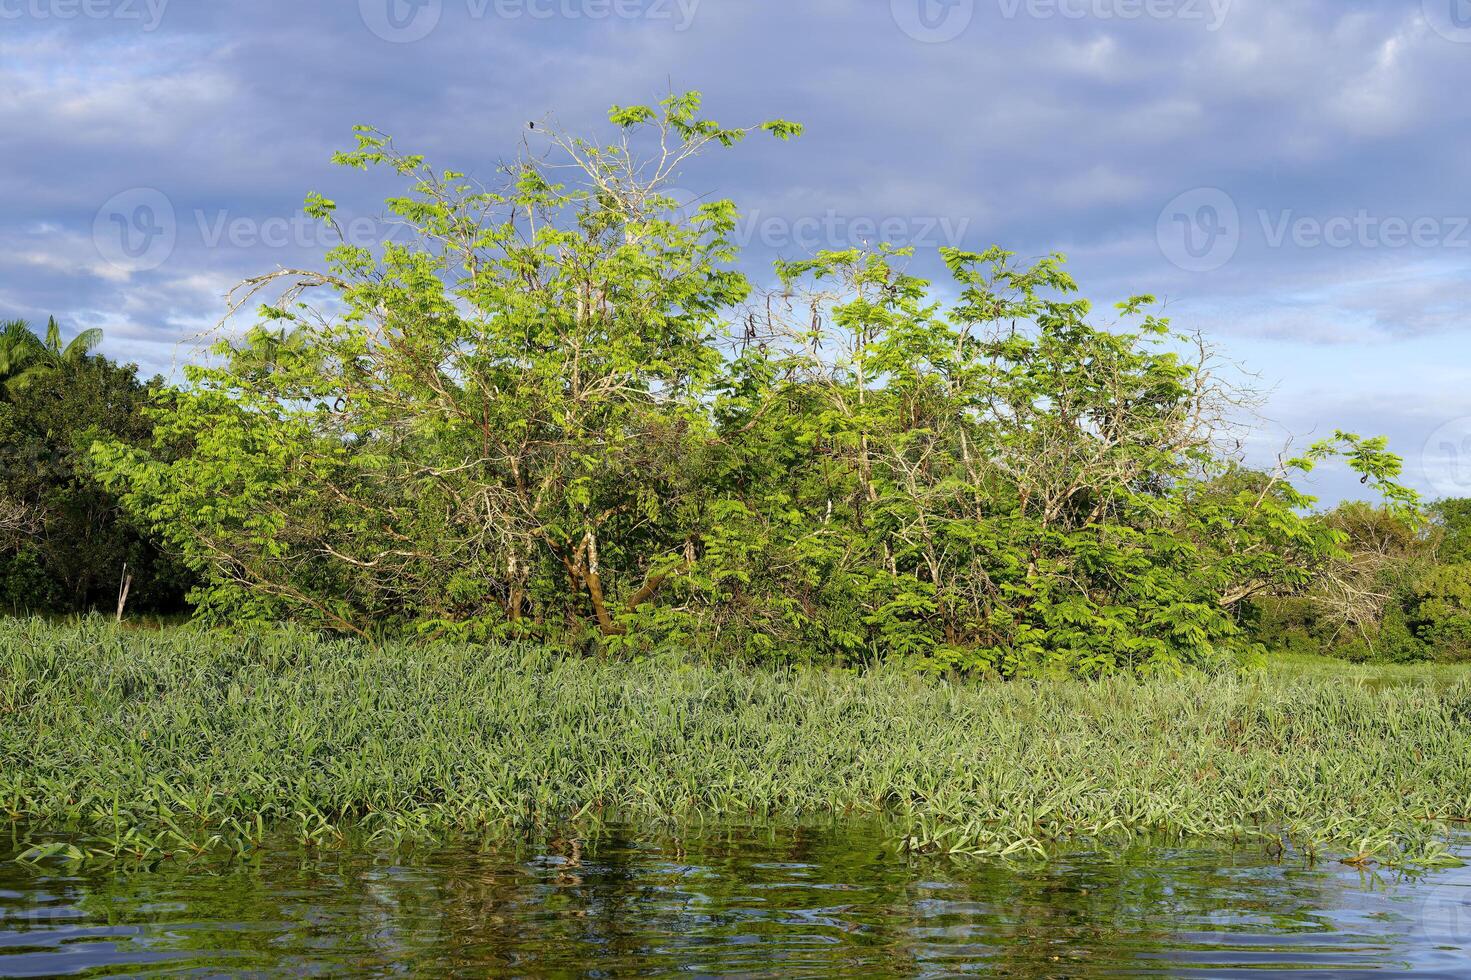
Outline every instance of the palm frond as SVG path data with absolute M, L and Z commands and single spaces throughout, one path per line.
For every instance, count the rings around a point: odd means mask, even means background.
M 0 384 L 16 375 L 45 355 L 45 348 L 42 342 L 32 331 L 26 321 L 17 319 L 4 322 L 0 327 Z
M 104 334 L 100 328 L 91 328 L 80 333 L 67 345 L 63 354 L 63 359 L 69 362 L 82 359 L 90 355 L 103 342 Z

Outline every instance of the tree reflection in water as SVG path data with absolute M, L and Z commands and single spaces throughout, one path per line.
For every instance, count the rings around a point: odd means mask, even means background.
M 898 856 L 881 825 L 850 823 L 813 827 L 710 827 L 654 835 L 612 827 L 596 840 L 499 843 L 385 856 L 364 849 L 318 852 L 283 845 L 227 870 L 174 867 L 65 875 L 0 865 L 0 975 L 190 969 L 368 975 L 389 972 L 535 974 L 693 971 L 708 974 L 765 972 L 793 976 L 950 974 L 975 970 L 1022 976 L 1082 976 L 1151 970 L 1171 975 L 1313 968 L 1347 971 L 1407 967 L 1454 976 L 1466 961 L 1471 916 L 1421 914 L 1428 896 L 1471 899 L 1471 873 L 1451 870 L 1422 883 L 1368 875 L 1338 865 L 1268 860 L 1258 849 L 1234 852 L 1139 844 L 1119 852 L 1075 852 L 1045 864 L 952 863 Z

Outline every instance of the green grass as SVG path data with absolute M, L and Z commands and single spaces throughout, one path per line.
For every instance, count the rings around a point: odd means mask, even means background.
M 126 631 L 98 622 L 61 626 L 30 621 L 0 623 L 0 809 L 35 842 L 65 838 L 101 854 L 147 855 L 248 847 L 274 829 L 289 828 L 307 840 L 329 841 L 346 825 L 391 841 L 559 824 L 602 815 L 662 822 L 704 815 L 794 819 L 831 813 L 879 812 L 891 815 L 906 846 L 917 851 L 989 855 L 1046 851 L 1055 842 L 1150 832 L 1242 841 L 1261 838 L 1392 861 L 1436 861 L 1447 823 L 1471 816 L 1471 683 L 1446 673 L 1445 683 L 1373 684 L 1351 669 L 1151 681 L 951 684 L 890 672 L 765 671 L 704 666 L 670 658 L 641 662 L 560 658 L 535 649 L 363 645 L 281 634 L 233 638 L 190 630 Z
M 1471 682 L 1471 663 L 1447 664 L 1357 664 L 1329 657 L 1309 654 L 1281 654 L 1273 656 L 1268 669 L 1275 675 L 1286 678 L 1306 678 L 1375 685 L 1422 685 L 1451 686 Z

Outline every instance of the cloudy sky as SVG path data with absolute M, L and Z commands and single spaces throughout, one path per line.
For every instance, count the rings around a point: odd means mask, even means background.
M 609 103 L 652 102 L 671 89 L 702 89 L 712 115 L 728 125 L 781 116 L 806 123 L 808 135 L 792 145 L 763 140 L 704 161 L 680 178 L 689 194 L 729 196 L 743 206 L 751 274 L 763 277 L 772 258 L 881 238 L 916 244 L 924 272 L 937 245 L 1003 245 L 1027 257 L 1062 250 L 1087 294 L 1103 306 L 1135 292 L 1159 295 L 1178 327 L 1203 330 L 1270 388 L 1266 427 L 1251 449 L 1262 460 L 1340 428 L 1390 435 L 1413 483 L 1430 495 L 1471 494 L 1471 0 L 0 0 L 0 318 L 58 316 L 66 328 L 104 327 L 108 354 L 168 374 L 223 312 L 223 292 L 246 274 L 320 264 L 323 237 L 299 212 L 309 190 L 337 199 L 353 235 L 373 241 L 387 182 L 329 165 L 331 151 L 351 145 L 351 126 L 369 122 L 439 164 L 486 176 L 515 152 L 529 121 L 554 116 L 565 129 L 598 133 Z M 1326 502 L 1355 494 L 1343 472 L 1323 472 L 1313 483 Z

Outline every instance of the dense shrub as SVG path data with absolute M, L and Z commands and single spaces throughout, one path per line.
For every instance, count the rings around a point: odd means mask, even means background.
M 1415 637 L 1425 644 L 1433 659 L 1449 661 L 1471 660 L 1471 562 L 1436 566 L 1415 583 L 1407 613 L 1408 627 Z
M 1285 478 L 1335 451 L 1400 506 L 1411 500 L 1382 441 L 1340 433 L 1274 474 L 1249 473 L 1221 445 L 1239 400 L 1202 344 L 1173 332 L 1146 295 L 1121 304 L 1118 324 L 1101 325 L 1056 256 L 1026 267 L 1001 250 L 941 252 L 952 281 L 938 290 L 906 271 L 908 252 L 883 246 L 778 264 L 778 289 L 761 297 L 735 268 L 735 204 L 710 200 L 690 216 L 661 188 L 696 153 L 749 135 L 702 117 L 697 95 L 612 111 L 615 137 L 600 144 L 552 133 L 549 148 L 507 167 L 507 185 L 492 191 L 398 151 L 386 137 L 365 128 L 344 165 L 390 167 L 413 184 L 388 206 L 412 232 L 377 252 L 343 245 L 322 274 L 283 273 L 250 281 L 233 298 L 240 309 L 280 282 L 248 334 L 224 340 L 156 422 L 152 445 L 105 444 L 96 455 L 107 482 L 208 581 L 198 595 L 204 615 L 220 621 L 295 618 L 356 634 L 414 631 L 482 640 L 518 637 L 642 650 L 661 644 L 710 646 L 767 658 L 847 661 L 884 655 L 926 667 L 1023 674 L 1179 668 L 1250 651 L 1235 611 L 1254 596 L 1304 591 L 1339 554 L 1335 533 L 1301 514 L 1310 503 Z M 307 210 L 330 223 L 334 204 L 313 196 Z M 786 139 L 799 129 L 779 120 L 759 128 Z
M 1448 662 L 1471 660 L 1471 550 L 1471 500 L 1437 501 L 1419 517 L 1359 503 L 1346 503 L 1324 517 L 1322 522 L 1340 536 L 1344 550 L 1339 559 L 1329 564 L 1310 589 L 1298 596 L 1262 598 L 1252 603 L 1243 616 L 1253 636 L 1272 649 L 1333 655 L 1349 660 L 1405 663 L 1432 660 Z
M 131 579 L 127 608 L 139 611 L 172 612 L 182 608 L 188 572 L 162 552 L 153 537 L 124 515 L 115 495 L 102 488 L 91 474 L 88 451 L 99 438 L 130 445 L 151 439 L 151 423 L 142 410 L 161 388 L 161 382 L 140 383 L 134 366 L 122 366 L 89 352 L 67 357 L 57 342 L 57 358 L 37 364 L 6 386 L 0 405 L 0 607 L 22 612 L 77 612 L 98 609 L 112 612 L 117 606 L 121 582 Z

